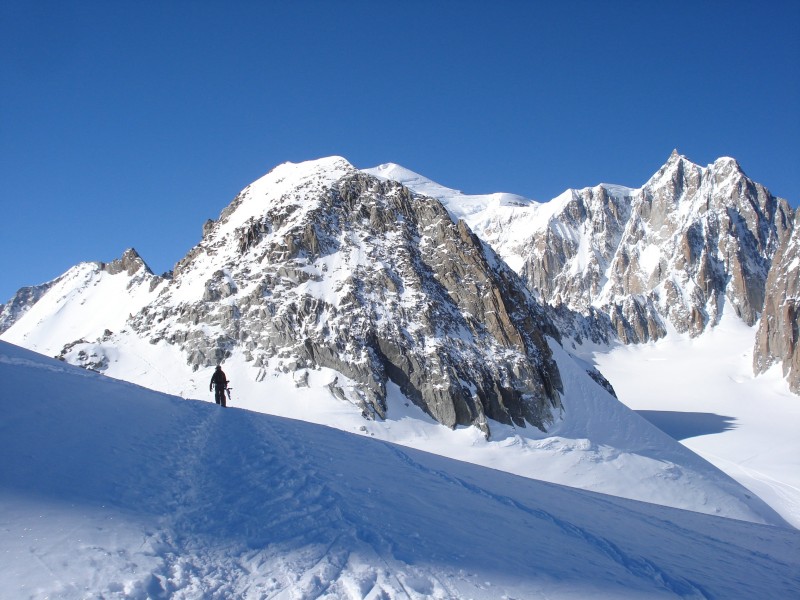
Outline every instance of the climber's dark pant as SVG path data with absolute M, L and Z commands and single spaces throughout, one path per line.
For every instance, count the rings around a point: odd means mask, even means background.
M 215 403 L 224 407 L 226 406 L 225 388 L 221 386 L 215 386 Z

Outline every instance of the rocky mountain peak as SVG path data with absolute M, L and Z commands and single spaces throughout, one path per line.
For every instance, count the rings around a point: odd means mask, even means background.
M 461 222 L 455 223 L 439 200 L 414 194 L 402 185 L 357 171 L 348 163 L 336 159 L 301 165 L 283 165 L 242 191 L 177 268 L 172 286 L 130 321 L 137 332 L 155 342 L 164 340 L 183 349 L 189 362 L 199 368 L 225 360 L 238 347 L 249 361 L 261 368 L 294 372 L 297 382 L 307 382 L 309 370 L 329 369 L 339 375 L 331 383 L 330 392 L 357 405 L 366 416 L 385 416 L 387 387 L 390 382 L 437 420 L 449 426 L 475 424 L 488 434 L 487 418 L 523 426 L 527 423 L 544 429 L 560 409 L 560 378 L 545 337 L 559 335 L 517 276 Z
M 105 271 L 112 275 L 124 272 L 131 276 L 142 270 L 143 273 L 151 275 L 153 274 L 151 270 L 133 247 L 124 251 L 121 257 L 109 263 L 100 263 L 101 270 Z

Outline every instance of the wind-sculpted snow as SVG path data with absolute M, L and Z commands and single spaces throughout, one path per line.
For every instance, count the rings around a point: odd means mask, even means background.
M 0 436 L 5 458 L 0 464 L 0 578 L 3 598 L 208 598 L 446 599 L 547 598 L 790 598 L 800 586 L 800 533 L 792 529 L 765 526 L 659 507 L 537 482 L 316 425 L 166 396 L 71 367 L 3 343 L 0 347 L 0 377 L 4 382 Z

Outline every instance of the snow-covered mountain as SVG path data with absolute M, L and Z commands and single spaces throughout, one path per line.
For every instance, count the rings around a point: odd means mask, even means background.
M 475 233 L 494 248 L 544 302 L 576 312 L 572 321 L 591 321 L 589 336 L 600 342 L 614 337 L 626 343 L 659 339 L 667 333 L 667 323 L 678 331 L 697 335 L 718 323 L 726 304 L 750 326 L 755 324 L 765 303 L 767 276 L 775 253 L 793 226 L 794 212 L 785 200 L 773 197 L 766 188 L 748 178 L 734 159 L 722 158 L 707 167 L 700 167 L 674 151 L 665 165 L 640 189 L 606 184 L 580 190 L 569 190 L 544 205 L 508 195 L 469 196 L 433 183 L 396 165 L 384 165 L 366 171 L 396 181 L 440 199 L 454 215 L 465 219 Z M 571 328 L 575 337 L 587 328 L 580 325 Z
M 221 360 L 237 391 L 233 405 L 325 424 L 540 479 L 645 501 L 758 522 L 781 522 L 781 518 L 749 492 L 619 403 L 609 392 L 611 386 L 596 369 L 565 351 L 549 314 L 511 269 L 456 216 L 474 219 L 491 204 L 499 215 L 556 214 L 563 201 L 541 206 L 504 193 L 446 203 L 449 211 L 433 199 L 387 179 L 388 169 L 360 171 L 339 157 L 299 164 L 284 164 L 243 190 L 216 220 L 205 223 L 202 241 L 178 263 L 171 277 L 156 277 L 132 250 L 115 262 L 79 264 L 61 277 L 3 333 L 3 339 L 115 377 L 194 399 L 206 394 L 211 365 Z M 608 186 L 619 199 L 631 196 L 621 188 Z M 430 194 L 436 187 L 417 178 Z
M 172 397 L 109 378 L 0 342 L 0 364 L 3 459 L 0 463 L 0 598 L 253 599 L 441 599 L 549 598 L 553 600 L 671 598 L 792 598 L 800 585 L 800 533 L 796 529 L 761 525 L 646 504 L 548 484 L 308 423 Z

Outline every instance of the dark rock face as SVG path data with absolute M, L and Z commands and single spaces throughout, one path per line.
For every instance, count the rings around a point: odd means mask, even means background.
M 342 161 L 277 193 L 274 186 L 287 185 L 283 178 L 274 177 L 270 187 L 257 183 L 245 190 L 217 221 L 206 225 L 204 240 L 180 263 L 170 289 L 132 319 L 132 327 L 155 342 L 164 339 L 183 348 L 190 363 L 200 368 L 223 360 L 239 347 L 258 366 L 296 372 L 295 380 L 308 383 L 308 369 L 331 368 L 348 380 L 331 383 L 331 393 L 359 405 L 366 416 L 385 417 L 387 386 L 391 382 L 439 422 L 449 426 L 474 424 L 488 434 L 487 418 L 524 427 L 526 423 L 545 429 L 560 409 L 560 377 L 545 337 L 559 338 L 557 331 L 516 275 L 461 222 L 454 223 L 438 200 L 415 195 L 398 183 L 379 181 Z
M 788 380 L 791 390 L 800 395 L 800 211 L 797 212 L 791 234 L 785 236 L 785 240 L 775 258 L 767 280 L 765 302 L 756 338 L 754 352 L 754 370 L 758 375 L 777 363 L 782 364 L 783 374 Z

